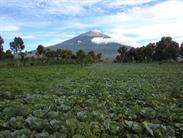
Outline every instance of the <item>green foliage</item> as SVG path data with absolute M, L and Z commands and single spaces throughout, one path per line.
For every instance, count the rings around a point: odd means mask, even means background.
M 23 49 L 24 51 L 25 46 L 22 38 L 20 37 L 15 37 L 13 42 L 10 42 L 10 49 L 16 54 L 22 51 Z
M 179 48 L 179 44 L 177 42 L 173 41 L 171 37 L 163 37 L 160 41 L 155 44 L 156 43 L 150 43 L 146 46 L 141 47 L 137 48 L 132 48 L 128 50 L 127 48 L 123 47 L 121 47 L 118 51 L 119 55 L 116 57 L 115 62 L 134 62 L 132 61 L 139 62 L 146 62 L 159 61 L 168 60 L 172 60 L 176 61 L 177 57 L 182 54 L 181 50 L 183 48 Z
M 71 63 L 77 63 L 81 64 L 94 63 L 101 62 L 102 60 L 102 56 L 99 52 L 99 54 L 95 54 L 94 51 L 87 52 L 89 53 L 87 54 L 82 50 L 77 51 L 76 54 L 72 53 L 72 51 L 68 50 L 60 49 L 54 50 L 46 49 L 45 53 L 46 63 L 52 62 L 55 63 L 59 63 L 63 64 L 68 63 L 66 64 Z M 42 57 L 41 60 L 44 60 L 44 57 Z
M 83 64 L 87 61 L 85 61 L 86 57 L 86 55 L 84 51 L 82 50 L 80 50 L 76 52 L 76 56 L 79 63 Z
M 133 137 L 137 138 L 146 137 L 182 137 L 183 133 L 183 117 L 182 110 L 183 104 L 182 100 L 183 94 L 183 64 L 165 64 L 161 65 L 157 64 L 93 64 L 88 66 L 71 65 L 34 66 L 18 68 L 0 68 L 0 137 L 49 137 L 78 138 L 117 137 Z
M 5 54 L 5 58 L 8 59 L 13 59 L 13 55 L 11 51 L 12 50 L 6 50 Z
M 177 42 L 173 41 L 171 37 L 163 37 L 160 41 L 156 43 L 156 47 L 157 46 L 155 51 L 155 55 L 156 59 L 161 61 L 162 60 L 174 59 L 175 60 L 177 58 L 178 54 L 178 50 L 179 46 Z
M 40 45 L 38 45 L 37 49 L 37 53 L 35 53 L 39 56 L 45 53 L 45 49 L 44 46 Z
M 0 35 L 0 60 L 2 60 L 4 52 L 3 54 L 3 45 L 4 41 L 2 37 Z
M 180 48 L 179 53 L 182 57 L 183 55 L 183 43 L 182 43 Z
M 149 62 L 153 61 L 153 59 L 155 51 L 155 46 L 156 48 L 155 44 L 151 43 L 149 44 L 145 47 L 136 48 L 132 48 L 128 49 L 124 47 L 120 48 L 118 51 L 120 55 L 117 56 L 115 61 L 118 62 L 135 62 L 133 61 L 138 62 Z

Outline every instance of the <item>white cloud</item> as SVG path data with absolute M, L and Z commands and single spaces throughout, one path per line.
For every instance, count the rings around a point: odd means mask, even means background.
M 102 33 L 102 31 L 98 29 L 94 29 L 91 31 L 98 33 Z
M 3 5 L 11 7 L 17 7 L 30 10 L 31 9 L 32 11 L 30 12 L 34 12 L 38 14 L 59 14 L 72 15 L 76 15 L 85 13 L 86 11 L 85 7 L 88 7 L 93 5 L 103 0 L 81 0 L 83 1 L 77 0 L 25 0 L 21 1 L 13 0 L 2 0 L 4 1 L 0 1 L 0 5 Z
M 22 13 L 24 12 L 26 13 L 22 15 L 30 14 L 24 19 L 23 17 L 15 17 L 10 14 L 10 18 L 7 12 L 2 19 L 3 13 L 1 13 L 0 22 L 0 32 L 5 32 L 10 33 L 4 37 L 8 37 L 21 31 L 20 36 L 23 34 L 29 34 L 24 36 L 26 40 L 27 39 L 35 39 L 39 38 L 43 40 L 57 43 L 63 40 L 71 38 L 71 36 L 66 38 L 67 32 L 74 35 L 80 32 L 87 31 L 94 28 L 98 28 L 102 30 L 107 32 L 106 34 L 112 37 L 112 39 L 105 39 L 97 38 L 93 40 L 96 42 L 115 42 L 137 46 L 145 44 L 152 41 L 157 41 L 163 36 L 172 36 L 175 40 L 179 42 L 183 41 L 183 26 L 182 28 L 183 20 L 183 0 L 169 0 L 165 1 L 151 0 L 81 0 L 25 0 L 21 1 L 15 0 L 0 0 L 0 7 L 9 7 L 7 8 L 15 7 L 17 11 Z M 158 3 L 153 5 L 149 5 L 146 3 L 157 1 Z M 131 8 L 124 8 L 124 12 L 122 6 L 128 6 Z M 36 20 L 31 18 L 37 16 Z M 147 4 L 146 6 L 142 6 L 142 4 Z M 80 15 L 74 17 L 72 15 Z M 38 30 L 41 33 L 37 33 Z M 55 36 L 53 38 L 49 36 Z M 12 26 L 12 22 L 14 23 Z M 7 19 L 6 14 L 8 17 Z
M 107 1 L 104 3 L 110 7 L 118 7 L 124 5 L 136 5 L 143 4 L 155 1 L 157 0 L 112 0 L 114 1 L 109 0 L 111 1 Z
M 152 40 L 158 40 L 163 36 L 171 36 L 174 38 L 180 38 L 176 40 L 180 40 L 179 41 L 182 39 L 183 42 L 183 26 L 182 28 L 183 20 L 183 1 L 174 0 L 170 0 L 154 5 L 155 6 L 143 7 L 135 7 L 131 9 L 126 12 L 120 12 L 116 14 L 110 15 L 106 15 L 102 17 L 95 18 L 93 24 L 100 24 L 101 26 L 105 26 L 109 36 L 115 35 L 112 37 L 117 40 L 121 39 L 121 41 L 128 41 L 130 40 L 138 42 L 139 41 L 143 44 L 145 43 L 141 42 L 147 40 L 150 42 Z M 137 35 L 132 37 L 130 36 L 126 36 L 126 34 L 135 34 Z
M 4 32 L 2 33 L 4 38 L 9 40 L 13 40 L 15 36 L 16 37 L 20 37 L 27 40 L 31 40 L 37 38 L 33 35 L 28 34 L 24 34 L 20 32 Z
M 20 29 L 19 26 L 6 24 L 0 24 L 0 32 L 4 32 L 17 31 Z
M 33 35 L 22 35 L 21 37 L 24 39 L 34 39 L 36 37 Z
M 20 9 L 24 10 L 26 9 L 37 14 L 56 14 L 75 15 L 79 15 L 86 14 L 89 12 L 104 12 L 104 9 L 102 8 L 112 8 L 119 7 L 123 5 L 135 5 L 147 3 L 153 1 L 157 1 L 155 0 L 111 0 L 86 0 L 24 0 L 20 1 L 16 0 L 1 0 L 0 3 L 0 5 L 4 6 L 13 7 L 17 7 Z
M 93 43 L 100 44 L 105 44 L 112 43 L 114 40 L 111 38 L 110 38 L 96 37 L 91 40 Z
M 86 7 L 90 7 L 98 3 L 99 2 L 103 1 L 101 0 L 82 0 L 84 1 L 76 0 L 69 0 L 71 1 L 65 0 L 51 0 L 49 1 L 43 0 L 44 2 L 44 10 L 46 10 L 49 12 L 47 13 L 53 14 L 57 14 L 74 15 L 80 15 L 87 14 L 89 12 Z M 36 0 L 37 4 L 40 3 L 40 5 L 43 3 L 38 0 Z M 100 9 L 96 8 L 95 9 L 95 10 L 99 11 L 103 11 L 99 8 Z
M 115 37 L 116 36 L 111 34 L 109 35 L 113 37 L 110 38 L 96 37 L 91 40 L 93 43 L 98 44 L 106 44 L 113 43 L 117 43 L 128 46 L 138 47 L 141 45 L 139 44 L 138 43 L 134 41 L 124 37 L 125 36 L 121 36 Z
M 91 40 L 93 43 L 100 44 L 116 43 L 118 43 L 124 45 L 136 47 L 138 47 L 141 45 L 139 44 L 131 39 L 130 39 L 123 35 L 119 32 L 117 33 L 118 32 L 113 33 L 105 32 L 104 33 L 100 30 L 95 29 L 94 31 L 97 32 L 99 32 L 107 35 L 111 37 L 112 38 L 97 37 L 96 37 Z

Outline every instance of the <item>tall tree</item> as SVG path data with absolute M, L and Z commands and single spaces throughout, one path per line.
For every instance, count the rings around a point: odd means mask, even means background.
M 77 59 L 82 65 L 85 61 L 86 55 L 84 51 L 82 50 L 80 50 L 76 52 Z
M 57 60 L 61 59 L 62 55 L 62 49 L 58 49 L 57 48 L 56 53 Z
M 88 56 L 89 54 L 92 58 L 96 58 L 94 57 L 96 56 L 94 51 L 90 51 L 89 53 L 88 51 Z
M 20 37 L 15 37 L 13 42 L 10 42 L 10 48 L 15 54 L 20 53 L 23 49 L 24 51 L 25 46 L 22 38 Z
M 126 54 L 128 50 L 127 47 L 123 46 L 124 47 L 120 47 L 118 50 L 118 53 L 121 54 L 117 56 L 116 59 L 117 62 L 125 62 L 125 60 Z
M 155 49 L 156 47 L 155 43 L 149 43 L 145 48 L 144 50 L 145 58 L 146 61 L 149 62 L 153 60 L 153 57 L 155 53 Z
M 94 63 L 92 62 L 97 62 L 97 56 L 96 56 L 94 51 L 89 51 L 87 57 L 88 55 L 88 62 Z
M 136 48 L 135 52 L 135 56 L 134 57 L 136 61 L 137 62 L 141 62 L 145 60 L 145 47 L 143 46 L 144 47 Z
M 133 62 L 135 59 L 136 49 L 134 48 L 132 48 L 128 51 L 127 56 L 127 61 L 130 62 L 128 61 Z
M 97 62 L 100 61 L 102 61 L 102 53 L 98 53 L 97 56 Z
M 0 60 L 2 60 L 3 56 L 3 45 L 4 41 L 2 37 L 0 35 Z
M 38 45 L 36 54 L 39 56 L 45 53 L 45 49 L 43 45 Z
M 183 42 L 182 42 L 179 52 L 180 55 L 183 56 Z
M 155 56 L 156 60 L 162 61 L 163 60 L 176 59 L 178 55 L 179 45 L 177 42 L 173 41 L 171 37 L 163 37 L 160 41 L 156 43 L 156 47 L 157 45 L 155 52 Z

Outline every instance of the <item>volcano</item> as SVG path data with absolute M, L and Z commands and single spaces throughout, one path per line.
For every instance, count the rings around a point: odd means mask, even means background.
M 131 47 L 126 45 L 125 45 L 115 42 L 110 41 L 112 40 L 111 37 L 100 32 L 93 31 L 89 31 L 89 32 L 84 33 L 71 39 L 48 47 L 48 48 L 53 49 L 63 49 L 70 50 L 74 52 L 79 51 L 77 50 L 82 50 L 86 52 L 93 51 L 96 53 L 101 53 L 103 58 L 106 59 L 114 59 L 118 53 L 117 50 L 121 47 L 125 46 L 127 47 Z M 94 41 L 97 40 L 102 40 L 98 42 L 96 42 Z

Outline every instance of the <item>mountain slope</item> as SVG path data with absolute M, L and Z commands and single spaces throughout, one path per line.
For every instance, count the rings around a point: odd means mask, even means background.
M 49 47 L 47 48 L 54 49 L 64 49 L 73 50 L 71 51 L 75 52 L 81 49 L 85 51 L 86 52 L 92 51 L 92 50 L 97 53 L 102 53 L 102 57 L 104 58 L 113 59 L 115 58 L 117 54 L 117 49 L 118 51 L 119 47 L 126 46 L 121 44 L 113 42 L 107 43 L 102 43 L 98 44 L 91 41 L 95 38 L 110 39 L 110 37 L 106 35 L 99 32 L 89 31 L 71 39 L 55 45 Z

